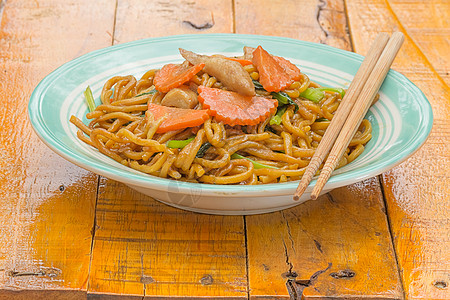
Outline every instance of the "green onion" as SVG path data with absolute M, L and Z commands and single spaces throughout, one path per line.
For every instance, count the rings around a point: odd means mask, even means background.
M 305 98 L 314 102 L 317 103 L 324 98 L 324 92 L 315 88 L 307 88 L 306 90 L 301 93 L 300 94 L 301 97 Z
M 208 149 L 212 146 L 209 142 L 205 142 L 199 149 L 195 157 L 198 158 L 202 158 L 205 154 Z
M 145 95 L 151 95 L 156 93 L 157 91 L 158 90 L 154 89 L 148 92 L 144 92 L 133 97 L 137 97 Z
M 260 82 L 259 82 L 256 80 L 252 80 L 253 83 L 255 87 L 255 89 L 264 89 Z
M 328 119 L 324 118 L 318 118 L 320 119 L 316 119 L 315 122 L 323 122 L 330 121 Z
M 341 88 L 324 87 L 321 87 L 317 88 L 308 88 L 300 94 L 300 96 L 307 99 L 317 103 L 318 102 L 324 98 L 324 91 L 335 92 L 339 93 L 341 96 L 341 98 L 343 98 L 345 94 L 345 90 Z
M 286 111 L 287 107 L 287 105 L 285 105 L 277 110 L 277 113 L 273 116 L 272 117 L 269 122 L 270 125 L 280 125 L 282 121 L 282 119 L 281 118 Z
M 295 106 L 294 113 L 296 113 L 297 112 L 299 108 L 296 102 L 293 101 L 289 95 L 284 92 L 280 91 L 281 92 L 272 92 L 271 94 L 274 98 L 278 100 L 279 106 L 286 105 L 293 105 Z
M 274 169 L 279 169 L 275 167 L 262 164 L 253 160 L 240 155 L 236 153 L 235 153 L 231 155 L 232 160 L 233 159 L 245 159 L 251 162 L 252 162 L 253 165 L 255 169 L 269 168 Z
M 341 98 L 343 98 L 345 94 L 345 90 L 341 88 L 324 87 L 318 87 L 320 88 L 316 88 L 316 90 L 325 91 L 335 92 L 340 94 L 341 96 Z
M 93 94 L 89 86 L 88 86 L 84 92 L 85 97 L 90 111 L 93 112 L 95 109 L 95 103 L 94 99 Z
M 196 138 L 194 137 L 192 137 L 185 140 L 169 140 L 166 144 L 167 147 L 170 148 L 183 148 L 187 145 L 193 140 Z
M 274 98 L 278 100 L 279 104 L 285 105 L 286 104 L 290 104 L 290 103 L 292 100 L 286 93 L 282 92 L 272 92 L 271 94 Z

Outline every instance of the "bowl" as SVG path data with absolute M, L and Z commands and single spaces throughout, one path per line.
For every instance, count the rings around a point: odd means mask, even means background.
M 262 46 L 270 53 L 287 58 L 295 64 L 314 81 L 326 86 L 347 87 L 361 64 L 363 57 L 357 54 L 324 45 L 286 38 L 255 35 L 225 34 L 203 34 L 199 35 L 184 35 L 145 39 L 109 47 L 89 53 L 64 64 L 43 79 L 35 89 L 30 98 L 28 109 L 30 121 L 36 133 L 47 146 L 64 158 L 78 166 L 127 185 L 131 188 L 169 205 L 183 209 L 203 213 L 229 215 L 245 215 L 271 212 L 295 206 L 309 199 L 315 180 L 313 180 L 299 201 L 292 200 L 298 182 L 250 186 L 238 185 L 218 185 L 184 182 L 156 177 L 135 171 L 107 157 L 80 141 L 76 136 L 76 128 L 68 120 L 73 114 L 87 123 L 85 116 L 88 110 L 83 94 L 86 87 L 90 86 L 99 105 L 98 97 L 105 81 L 115 75 L 141 75 L 150 68 L 159 68 L 165 64 L 184 61 L 177 51 L 181 47 L 198 53 L 209 54 L 240 55 L 244 46 Z M 431 107 L 423 93 L 403 75 L 395 71 L 390 70 L 380 90 L 380 99 L 370 109 L 366 117 L 373 125 L 373 136 L 362 155 L 349 164 L 335 171 L 324 188 L 323 193 L 381 174 L 407 159 L 424 143 L 431 130 L 433 117 Z

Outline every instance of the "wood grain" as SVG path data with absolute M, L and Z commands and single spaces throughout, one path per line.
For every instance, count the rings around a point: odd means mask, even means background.
M 440 0 L 435 0 L 427 1 L 426 4 L 422 1 L 408 0 L 390 0 L 385 7 L 389 10 L 393 19 L 400 23 L 403 29 L 414 43 L 420 52 L 424 53 L 427 59 L 440 77 L 444 80 L 447 85 L 450 85 L 450 17 L 450 1 Z
M 70 299 L 86 297 L 86 292 L 97 181 L 97 176 L 78 168 L 59 157 L 46 147 L 33 132 L 27 118 L 27 102 L 34 87 L 45 75 L 61 64 L 86 52 L 109 44 L 107 32 L 113 26 L 114 1 L 97 1 L 94 5 L 89 1 L 67 2 L 63 4 L 59 1 L 2 1 L 2 11 L 0 33 L 0 117 L 0 150 L 0 295 L 0 299 L 48 299 L 48 297 Z M 50 291 L 47 295 L 40 291 Z
M 242 217 L 226 216 L 215 216 L 192 213 L 169 207 L 113 181 L 105 179 L 101 182 L 96 218 L 97 222 L 89 287 L 89 293 L 100 294 L 109 293 L 127 295 L 138 295 L 154 298 L 188 296 L 193 298 L 207 296 L 247 298 L 247 285 L 244 229 Z
M 233 20 L 232 1 L 224 0 L 218 1 L 199 0 L 191 1 L 186 0 L 172 1 L 167 0 L 155 1 L 140 1 L 118 1 L 116 20 L 116 25 L 114 33 L 114 43 L 116 44 L 143 38 L 183 34 L 220 33 L 228 33 L 233 32 Z
M 381 31 L 389 32 L 395 29 L 400 29 L 408 36 L 394 66 L 416 84 L 425 94 L 431 103 L 434 114 L 434 125 L 430 136 L 424 146 L 407 161 L 383 175 L 383 184 L 395 247 L 407 299 L 449 299 L 448 287 L 450 283 L 450 232 L 449 228 L 450 210 L 450 198 L 449 173 L 450 158 L 449 135 L 450 123 L 448 119 L 450 112 L 450 90 L 444 79 L 440 76 L 441 72 L 436 67 L 436 62 L 441 59 L 440 54 L 430 47 L 423 47 L 432 39 L 437 47 L 443 43 L 441 35 L 431 35 L 424 39 L 419 35 L 407 35 L 412 31 L 422 28 L 426 32 L 448 20 L 435 19 L 433 24 L 430 20 L 430 10 L 440 14 L 443 7 L 447 7 L 446 1 L 431 1 L 425 6 L 419 1 L 400 2 L 374 1 L 369 5 L 363 1 L 348 1 L 348 10 L 351 28 L 355 28 L 353 38 L 356 51 L 365 51 L 366 45 L 365 40 L 370 39 L 374 32 Z M 410 20 L 425 20 L 422 22 L 414 22 Z M 363 32 L 356 28 L 366 28 Z M 415 28 L 409 28 L 413 23 Z M 444 59 L 448 58 L 448 52 Z
M 425 5 L 419 0 L 340 0 L 258 1 L 254 0 L 186 1 L 101 0 L 97 1 L 9 0 L 0 2 L 0 128 L 0 299 L 143 299 L 180 299 L 223 298 L 230 299 L 329 298 L 402 299 L 401 277 L 407 299 L 449 299 L 450 271 L 449 209 L 450 205 L 449 168 L 450 91 L 449 86 L 449 1 L 431 0 Z M 92 50 L 141 38 L 190 33 L 231 32 L 282 36 L 323 43 L 364 54 L 378 31 L 390 32 L 400 29 L 408 37 L 394 66 L 422 89 L 432 104 L 435 116 L 433 131 L 425 146 L 406 162 L 381 177 L 389 216 L 387 220 L 379 182 L 376 177 L 335 191 L 314 201 L 282 212 L 241 218 L 201 215 L 170 208 L 123 185 L 82 170 L 58 157 L 38 140 L 26 118 L 29 95 L 40 79 L 62 63 Z M 388 219 L 393 233 L 393 246 L 388 228 Z M 399 277 L 395 255 L 401 270 Z M 95 211 L 98 184 L 98 207 Z
M 154 299 L 177 297 L 195 298 L 200 297 L 208 297 L 247 298 L 247 288 L 244 223 L 242 217 L 230 217 L 202 215 L 171 208 L 113 181 L 104 179 L 100 185 L 98 205 L 96 218 L 97 222 L 89 285 L 89 295 L 98 298 L 107 297 L 108 293 L 133 296 L 143 296 Z M 125 42 L 141 38 L 185 33 L 232 32 L 232 2 L 228 1 L 219 6 L 209 1 L 180 1 L 178 5 L 168 1 L 155 2 L 154 5 L 148 5 L 148 1 L 118 1 L 117 14 L 114 38 L 115 43 Z M 211 24 L 202 29 L 194 29 L 203 24 Z
M 310 41 L 318 43 L 324 43 L 342 49 L 350 49 L 350 44 L 346 28 L 347 23 L 344 8 L 344 4 L 342 0 L 335 1 L 305 0 L 290 1 L 278 0 L 269 1 L 247 0 L 235 0 L 235 21 L 236 33 L 243 33 L 287 37 Z
M 335 190 L 327 196 L 320 197 L 317 202 L 307 202 L 297 207 L 278 213 L 246 217 L 248 248 L 250 299 L 274 298 L 341 298 L 360 297 L 366 299 L 377 298 L 402 299 L 402 290 L 384 210 L 383 198 L 377 177 L 357 184 Z M 324 43 L 351 51 L 349 36 L 346 31 L 346 19 L 343 1 L 303 1 L 266 2 L 264 6 L 259 6 L 253 1 L 236 1 L 236 32 L 283 36 Z
M 366 299 L 381 297 L 388 299 L 401 299 L 402 291 L 389 234 L 377 177 L 345 188 L 337 189 L 315 201 L 306 202 L 298 207 L 272 214 L 246 217 L 248 232 L 249 276 L 252 299 L 262 299 L 266 295 L 288 297 L 286 289 L 290 290 L 290 296 L 295 295 L 294 300 L 301 296 L 305 299 L 314 298 L 339 298 L 360 297 Z

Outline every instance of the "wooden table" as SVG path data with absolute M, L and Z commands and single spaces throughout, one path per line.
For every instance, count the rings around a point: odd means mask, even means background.
M 230 299 L 330 299 L 450 299 L 450 99 L 450 0 L 384 0 L 301 0 L 293 1 L 222 0 L 218 1 L 86 0 L 71 1 L 53 0 L 1 0 L 0 5 L 0 128 L 0 299 L 159 299 L 208 297 Z M 362 54 L 366 53 L 371 40 L 381 31 L 390 33 L 397 30 L 404 32 L 406 40 L 393 66 L 419 86 L 431 102 L 434 112 L 434 127 L 426 144 L 408 160 L 387 173 L 334 191 L 320 198 L 281 212 L 246 217 L 201 215 L 171 208 L 113 181 L 83 170 L 64 160 L 47 148 L 35 135 L 27 119 L 27 103 L 33 89 L 44 76 L 63 63 L 95 49 L 143 38 L 189 33 L 242 33 L 281 36 L 322 43 Z

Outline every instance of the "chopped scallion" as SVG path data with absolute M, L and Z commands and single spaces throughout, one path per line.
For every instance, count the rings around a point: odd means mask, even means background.
M 328 119 L 324 118 L 318 118 L 320 119 L 316 119 L 315 122 L 323 122 L 330 121 Z
M 285 105 L 277 110 L 277 113 L 273 116 L 272 117 L 269 122 L 270 125 L 280 125 L 282 121 L 281 117 L 282 117 L 285 112 L 286 112 L 287 106 Z
M 280 91 L 281 92 L 272 92 L 271 94 L 274 98 L 278 100 L 279 106 L 279 107 L 283 105 L 293 105 L 295 106 L 294 113 L 297 112 L 297 111 L 299 108 L 296 102 L 293 101 L 289 95 L 284 92 Z
M 232 160 L 233 159 L 245 159 L 251 162 L 252 162 L 253 165 L 255 169 L 269 168 L 274 169 L 278 169 L 278 168 L 271 166 L 263 164 L 260 163 L 248 158 L 243 156 L 236 153 L 235 153 L 231 155 Z
M 133 97 L 137 97 L 145 95 L 151 95 L 156 93 L 157 91 L 158 90 L 154 89 L 148 92 L 144 92 Z
M 255 89 L 264 89 L 261 83 L 256 80 L 252 80 L 253 83 L 255 87 Z
M 212 146 L 209 142 L 205 142 L 199 149 L 196 155 L 197 158 L 202 158 L 205 154 L 208 149 Z
M 300 94 L 301 97 L 305 98 L 314 102 L 317 103 L 323 99 L 324 97 L 324 92 L 315 88 L 307 88 L 306 90 L 301 93 Z
M 89 86 L 88 86 L 84 92 L 84 93 L 90 112 L 93 112 L 95 109 L 95 103 L 92 91 Z
M 345 90 L 341 88 L 324 87 L 318 87 L 320 88 L 316 88 L 316 90 L 325 91 L 335 92 L 340 94 L 341 96 L 341 98 L 343 98 L 345 94 Z
M 194 137 L 192 137 L 185 140 L 169 140 L 166 144 L 168 148 L 183 148 L 187 145 L 196 138 Z

